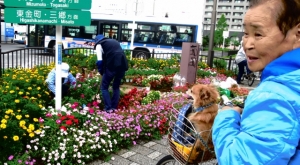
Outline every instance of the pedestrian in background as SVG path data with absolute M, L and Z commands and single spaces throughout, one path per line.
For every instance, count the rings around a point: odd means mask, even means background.
M 61 66 L 61 71 L 62 85 L 61 83 L 62 89 L 62 94 L 61 92 L 62 98 L 63 98 L 68 95 L 70 87 L 71 84 L 71 86 L 75 87 L 76 83 L 76 79 L 70 72 L 70 68 L 68 64 L 66 63 L 62 63 Z M 46 81 L 47 86 L 50 91 L 50 94 L 52 98 L 55 98 L 56 92 L 56 68 L 53 68 L 48 74 Z M 68 84 L 69 82 L 70 84 L 69 86 Z
M 125 73 L 128 69 L 128 62 L 126 58 L 125 54 L 121 47 L 119 42 L 114 39 L 105 38 L 102 34 L 96 36 L 95 41 L 95 45 L 94 49 L 96 50 L 98 60 L 96 64 L 99 72 L 102 76 L 101 89 L 102 95 L 104 102 L 104 110 L 109 113 L 117 109 L 119 101 L 120 95 L 120 86 L 122 78 L 125 76 Z M 111 98 L 108 88 L 112 81 L 112 85 L 113 93 Z
M 238 73 L 237 78 L 236 80 L 238 84 L 244 84 L 241 81 L 243 75 L 245 71 L 245 67 L 246 67 L 247 75 L 250 75 L 251 71 L 249 70 L 247 62 L 247 58 L 244 50 L 242 44 L 244 43 L 242 42 L 241 41 L 241 46 L 236 56 L 235 61 L 237 63 L 238 67 Z

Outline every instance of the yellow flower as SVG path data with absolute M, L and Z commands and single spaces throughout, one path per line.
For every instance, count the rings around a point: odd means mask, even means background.
M 28 82 L 31 80 L 27 79 L 24 81 Z
M 21 91 L 17 94 L 22 95 L 24 93 Z
M 35 122 L 36 122 L 40 121 L 36 118 L 33 118 L 34 123 Z
M 8 109 L 5 113 L 8 114 L 12 113 L 14 111 L 12 109 Z
M 34 137 L 34 133 L 32 132 L 30 133 L 29 134 L 30 137 Z
M 37 90 L 40 90 L 41 88 L 42 87 L 37 87 Z
M 10 92 L 11 94 L 15 92 L 16 91 L 12 90 Z
M 19 121 L 22 117 L 21 115 L 17 115 L 16 117 Z
M 49 95 L 49 92 L 45 91 L 45 94 Z
M 6 88 L 9 88 L 9 86 L 6 86 Z
M 27 128 L 24 124 L 24 126 L 22 126 L 22 129 L 27 130 Z
M 4 139 L 7 139 L 7 136 L 3 136 Z
M 39 106 L 40 108 L 44 108 L 43 107 L 40 103 Z
M 19 126 L 21 127 L 25 126 L 26 122 L 23 120 L 19 122 Z
M 35 129 L 33 124 L 29 124 L 29 127 L 27 127 L 31 130 L 34 130 Z
M 28 92 L 26 92 L 26 95 L 30 95 L 30 93 Z
M 28 90 L 32 90 L 32 87 L 28 87 Z
M 1 122 L 2 124 L 6 124 L 7 122 L 7 120 L 6 119 L 2 119 Z
M 41 97 L 40 93 L 39 95 L 38 93 L 38 97 Z
M 29 118 L 29 115 L 25 115 L 26 118 Z
M 3 124 L 3 122 L 0 126 L 0 128 L 5 129 L 6 128 L 6 124 Z
M 21 112 L 21 110 L 16 110 L 19 112 Z
M 21 101 L 17 99 L 16 98 L 15 103 L 19 103 Z
M 19 139 L 19 137 L 17 136 L 13 136 L 13 140 L 16 141 L 20 140 Z
M 10 117 L 7 115 L 4 116 L 6 120 L 7 119 Z
M 32 131 L 32 130 L 28 128 L 27 131 L 29 133 L 33 132 Z

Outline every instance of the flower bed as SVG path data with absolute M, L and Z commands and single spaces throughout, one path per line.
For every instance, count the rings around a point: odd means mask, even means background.
M 132 83 L 142 86 L 150 86 L 151 91 L 134 88 L 126 94 L 122 94 L 119 103 L 119 109 L 116 113 L 110 114 L 103 111 L 103 103 L 101 100 L 101 94 L 99 90 L 101 78 L 94 74 L 90 76 L 87 70 L 84 75 L 79 73 L 84 67 L 88 70 L 94 69 L 92 63 L 95 63 L 95 56 L 91 57 L 80 56 L 76 58 L 89 63 L 89 67 L 81 63 L 78 68 L 74 61 L 71 57 L 64 59 L 68 62 L 75 63 L 71 65 L 71 73 L 76 74 L 77 82 L 75 88 L 72 88 L 68 96 L 62 100 L 63 107 L 60 114 L 52 108 L 45 108 L 49 105 L 54 105 L 54 101 L 49 100 L 49 92 L 44 82 L 47 75 L 54 66 L 39 66 L 33 69 L 16 69 L 8 70 L 1 80 L 0 93 L 3 97 L 0 100 L 0 140 L 1 138 L 0 149 L 7 151 L 0 153 L 0 163 L 15 164 L 85 164 L 97 158 L 106 160 L 110 158 L 110 154 L 117 151 L 122 148 L 127 148 L 135 144 L 137 139 L 147 140 L 158 139 L 167 132 L 168 125 L 168 117 L 172 112 L 172 103 L 179 102 L 183 104 L 187 101 L 182 95 L 188 88 L 188 86 L 180 87 L 173 87 L 173 75 L 178 72 L 178 63 L 175 59 L 167 60 L 150 60 L 149 63 L 141 60 L 130 61 L 131 67 L 140 68 L 153 71 L 153 67 L 158 71 L 155 75 L 149 71 L 146 76 L 142 70 L 139 74 L 131 75 Z M 198 72 L 198 78 L 197 82 L 207 79 L 207 83 L 215 79 L 220 80 L 226 79 L 225 75 L 219 73 L 215 70 L 206 68 Z M 235 96 L 246 95 L 246 91 L 232 88 L 230 89 Z M 167 89 L 168 91 L 173 90 L 171 93 L 162 93 L 153 89 L 160 90 Z M 201 64 L 201 68 L 208 66 Z M 165 68 L 164 72 L 160 71 Z

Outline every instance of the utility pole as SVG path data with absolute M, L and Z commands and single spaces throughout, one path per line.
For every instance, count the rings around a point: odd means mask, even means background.
M 135 21 L 137 13 L 138 4 L 138 0 L 135 1 L 136 5 L 135 3 L 135 9 L 133 18 L 133 22 L 131 34 L 131 37 L 130 50 L 132 50 L 131 53 L 131 58 L 132 60 L 133 50 L 133 45 L 134 39 L 135 25 Z
M 212 17 L 211 20 L 212 20 L 211 23 L 210 35 L 209 44 L 208 56 L 207 61 L 208 66 L 212 68 L 213 66 L 213 60 L 214 56 L 213 49 L 215 28 L 216 20 L 216 14 L 217 0 L 214 0 L 213 5 Z

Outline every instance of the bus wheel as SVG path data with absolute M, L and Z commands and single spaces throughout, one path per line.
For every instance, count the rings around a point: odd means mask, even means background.
M 144 59 L 146 59 L 150 58 L 150 54 L 148 52 L 142 51 L 138 51 L 132 56 L 135 58 Z

